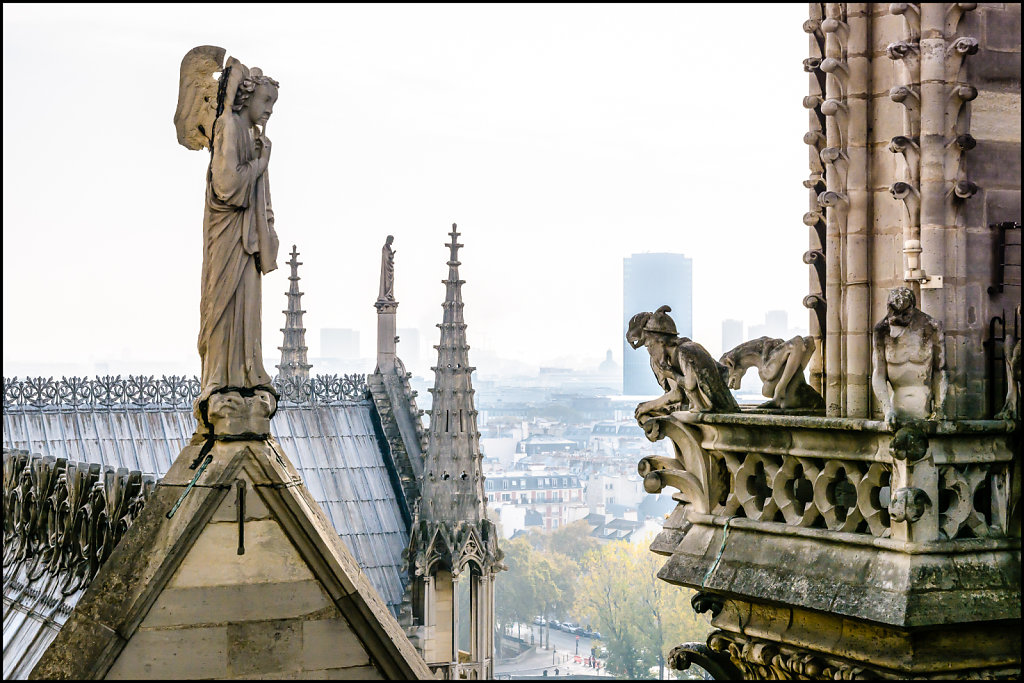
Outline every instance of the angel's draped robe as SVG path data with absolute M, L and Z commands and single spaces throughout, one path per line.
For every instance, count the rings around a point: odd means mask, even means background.
M 198 347 L 202 365 L 200 401 L 206 399 L 214 392 L 227 387 L 248 388 L 271 385 L 271 379 L 263 366 L 261 338 L 261 276 L 275 270 L 278 247 L 270 198 L 268 173 L 258 174 L 258 160 L 251 126 L 237 114 L 228 110 L 218 118 L 215 125 L 211 163 L 208 169 L 203 234 L 204 246 L 202 272 L 201 317 Z

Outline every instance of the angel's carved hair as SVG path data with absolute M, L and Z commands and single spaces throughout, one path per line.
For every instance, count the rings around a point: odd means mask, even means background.
M 240 112 L 246 105 L 248 101 L 259 85 L 271 85 L 279 89 L 279 82 L 263 74 L 259 68 L 255 67 L 250 70 L 250 77 L 242 79 L 237 89 L 234 102 L 232 105 L 232 111 L 236 113 Z

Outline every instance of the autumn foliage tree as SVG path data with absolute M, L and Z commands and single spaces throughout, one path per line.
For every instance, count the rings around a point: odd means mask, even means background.
M 608 652 L 607 661 L 609 669 L 630 678 L 650 678 L 652 668 L 659 667 L 659 676 L 664 674 L 665 658 L 671 648 L 683 642 L 704 640 L 711 629 L 704 619 L 695 614 L 689 603 L 692 592 L 669 584 L 656 577 L 664 559 L 647 550 L 647 545 L 616 541 L 603 546 L 599 552 L 588 555 L 577 591 L 576 610 L 590 616 L 591 622 L 601 633 Z

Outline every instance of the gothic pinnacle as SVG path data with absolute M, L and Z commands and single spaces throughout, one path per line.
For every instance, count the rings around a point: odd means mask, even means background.
M 302 293 L 299 288 L 298 266 L 303 264 L 297 260 L 297 246 L 293 245 L 291 259 L 287 262 L 290 267 L 289 288 L 286 294 L 288 303 L 287 309 L 283 311 L 286 317 L 285 328 L 281 328 L 283 335 L 283 345 L 278 347 L 281 352 L 281 362 L 277 367 L 280 379 L 293 379 L 304 380 L 308 379 L 311 366 L 307 361 L 307 348 L 304 337 L 305 331 L 302 320 L 305 311 L 301 309 L 301 299 Z

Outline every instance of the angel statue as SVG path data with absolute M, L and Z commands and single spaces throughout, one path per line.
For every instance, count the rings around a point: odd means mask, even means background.
M 203 231 L 203 253 L 198 351 L 201 358 L 201 388 L 197 406 L 214 394 L 236 389 L 248 395 L 258 388 L 276 395 L 263 364 L 261 342 L 261 277 L 277 268 L 278 239 L 275 229 L 267 169 L 271 153 L 271 142 L 266 136 L 266 125 L 278 96 L 278 83 L 254 67 L 250 69 L 232 56 L 224 64 L 225 49 L 213 46 L 199 46 L 188 52 L 181 62 L 178 105 L 174 118 L 179 143 L 191 150 L 209 148 L 211 156 L 207 174 Z

